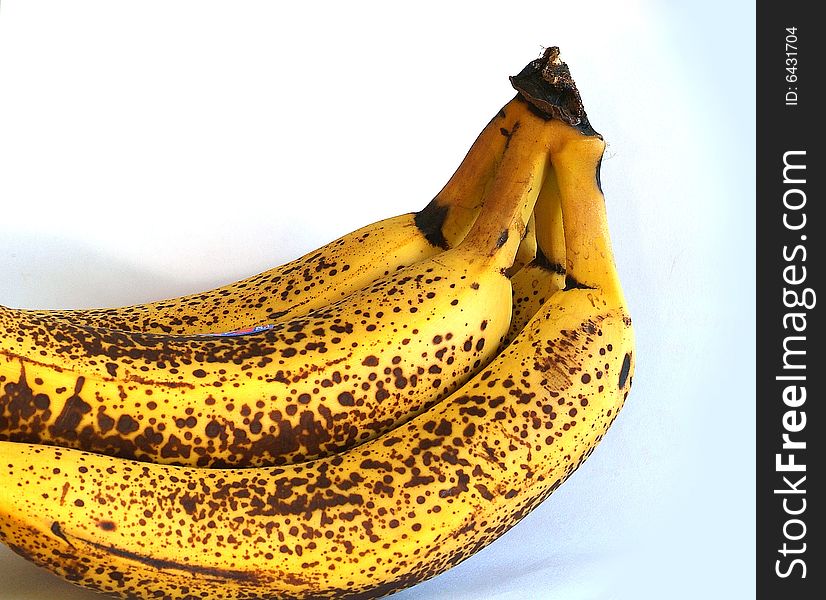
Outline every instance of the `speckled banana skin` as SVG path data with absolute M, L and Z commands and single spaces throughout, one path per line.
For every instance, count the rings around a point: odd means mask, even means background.
M 378 598 L 431 577 L 465 559 L 497 538 L 551 494 L 592 452 L 624 404 L 632 382 L 635 363 L 633 332 L 611 253 L 604 204 L 596 175 L 604 146 L 601 139 L 564 126 L 551 147 L 551 161 L 557 174 L 565 226 L 566 288 L 556 292 L 496 359 L 456 393 L 407 423 L 363 445 L 334 456 L 286 467 L 234 470 L 185 468 L 141 463 L 65 449 L 0 441 L 0 535 L 13 550 L 75 583 L 125 598 L 281 598 Z
M 140 463 L 58 448 L 0 442 L 0 536 L 13 550 L 74 583 L 127 598 L 374 598 L 401 589 L 440 573 L 490 543 L 515 524 L 562 483 L 593 450 L 623 404 L 633 367 L 627 315 L 604 304 L 583 316 L 581 304 L 603 299 L 591 291 L 563 291 L 490 368 L 457 395 L 385 436 L 337 456 L 282 468 L 233 470 L 179 468 Z
M 290 463 L 335 453 L 388 431 L 452 392 L 493 358 L 511 319 L 511 285 L 505 273 L 512 263 L 541 186 L 548 161 L 547 149 L 554 126 L 523 107 L 485 200 L 485 209 L 459 246 L 392 274 L 341 301 L 256 334 L 236 337 L 188 336 L 137 333 L 79 326 L 0 308 L 0 397 L 0 439 L 53 444 L 153 462 L 202 466 L 258 466 Z
M 300 316 L 341 299 L 396 270 L 436 255 L 462 240 L 479 212 L 484 197 L 514 125 L 524 111 L 525 103 L 517 97 L 503 107 L 479 135 L 455 174 L 427 207 L 419 212 L 395 216 L 361 228 L 295 260 L 267 271 L 216 289 L 152 303 L 113 308 L 27 311 L 32 317 L 65 319 L 76 325 L 100 326 L 129 331 L 181 334 L 218 333 L 259 325 L 270 324 Z

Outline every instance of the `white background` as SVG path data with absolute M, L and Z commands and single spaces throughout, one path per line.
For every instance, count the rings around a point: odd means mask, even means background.
M 592 122 L 609 143 L 602 175 L 616 255 L 638 335 L 637 372 L 627 406 L 598 450 L 558 492 L 502 539 L 446 574 L 398 595 L 398 599 L 736 599 L 753 597 L 754 121 L 754 6 L 746 1 L 438 2 L 395 3 L 343 2 L 81 1 L 5 0 L 0 8 L 0 304 L 25 307 L 75 307 L 140 302 L 213 287 L 284 262 L 370 221 L 423 207 L 446 181 L 483 125 L 514 94 L 507 80 L 549 45 L 559 45 L 581 89 Z M 0 599 L 97 599 L 95 594 L 73 588 L 2 549 L 0 555 Z

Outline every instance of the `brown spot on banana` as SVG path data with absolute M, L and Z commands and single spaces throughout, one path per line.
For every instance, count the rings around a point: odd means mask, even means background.
M 596 376 L 586 381 L 582 374 L 604 370 L 619 373 L 634 344 L 621 308 L 595 311 L 583 290 L 559 292 L 502 354 L 458 393 L 388 435 L 328 458 L 285 467 L 234 470 L 179 468 L 140 463 L 43 446 L 0 443 L 1 475 L 7 483 L 0 492 L 0 536 L 48 568 L 66 574 L 65 566 L 81 560 L 88 568 L 71 570 L 76 583 L 118 595 L 155 593 L 183 599 L 187 594 L 241 598 L 268 595 L 290 598 L 374 597 L 436 575 L 492 542 L 526 515 L 564 481 L 592 451 L 624 402 L 625 391 L 612 386 L 598 393 Z M 58 522 L 62 538 L 49 531 L 34 533 L 17 525 Z M 579 374 L 557 385 L 546 377 L 551 369 Z M 53 501 L 68 481 L 72 483 L 63 507 Z M 117 523 L 116 528 L 83 528 L 79 523 Z M 486 412 L 470 415 L 462 408 L 488 406 Z M 567 428 L 544 427 L 561 418 Z M 107 574 L 118 572 L 117 584 Z M 551 443 L 544 438 L 556 431 Z M 156 531 L 164 535 L 139 535 Z

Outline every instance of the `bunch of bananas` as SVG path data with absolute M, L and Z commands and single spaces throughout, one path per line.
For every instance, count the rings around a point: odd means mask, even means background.
M 443 572 L 496 539 L 552 493 L 596 447 L 625 401 L 634 371 L 633 329 L 612 257 L 598 172 L 605 143 L 590 125 L 567 67 L 552 47 L 511 80 L 518 93 L 486 126 L 449 182 L 423 210 L 368 225 L 290 263 L 216 290 L 149 304 L 111 309 L 40 311 L 0 308 L 0 538 L 14 551 L 74 583 L 125 598 L 376 598 Z

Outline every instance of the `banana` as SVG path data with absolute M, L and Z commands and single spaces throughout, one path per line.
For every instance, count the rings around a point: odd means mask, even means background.
M 547 173 L 536 204 L 534 215 L 537 221 L 533 245 L 535 257 L 512 276 L 513 304 L 511 324 L 503 342 L 506 346 L 517 335 L 551 295 L 565 286 L 565 247 L 559 187 L 552 167 Z
M 481 132 L 454 175 L 432 201 L 419 212 L 395 216 L 361 228 L 295 260 L 267 271 L 212 290 L 152 303 L 113 308 L 24 311 L 32 318 L 64 319 L 77 325 L 100 326 L 128 331 L 185 334 L 230 332 L 259 325 L 268 325 L 300 316 L 341 299 L 400 268 L 415 264 L 457 244 L 466 234 L 479 212 L 482 199 L 493 178 L 493 173 L 520 113 L 519 102 L 516 98 L 503 107 Z
M 460 390 L 416 418 L 359 447 L 302 464 L 256 469 L 204 469 L 140 463 L 68 449 L 0 441 L 0 537 L 16 552 L 74 583 L 124 598 L 196 598 L 365 599 L 383 596 L 443 572 L 498 538 L 559 487 L 592 452 L 623 406 L 631 385 L 635 364 L 633 331 L 611 254 L 604 204 L 597 177 L 603 145 L 580 109 L 570 115 L 555 113 L 549 124 L 556 132 L 550 151 L 559 184 L 565 227 L 565 259 L 569 285 L 553 294 L 507 348 Z M 561 89 L 553 81 L 569 82 L 558 95 L 579 97 L 553 47 L 519 74 L 534 84 L 526 95 L 541 110 L 550 112 L 541 100 L 559 101 L 549 94 L 536 97 L 538 84 Z
M 34 318 L 25 313 L 0 309 L 0 344 L 0 439 L 54 444 L 156 462 L 205 466 L 257 466 L 295 462 L 338 452 L 389 430 L 452 392 L 492 358 L 510 323 L 512 289 L 504 273 L 512 264 L 544 177 L 551 128 L 522 101 L 509 108 L 517 118 L 485 202 L 485 209 L 463 241 L 454 248 L 389 275 L 342 301 L 245 336 L 183 336 L 123 332 Z

